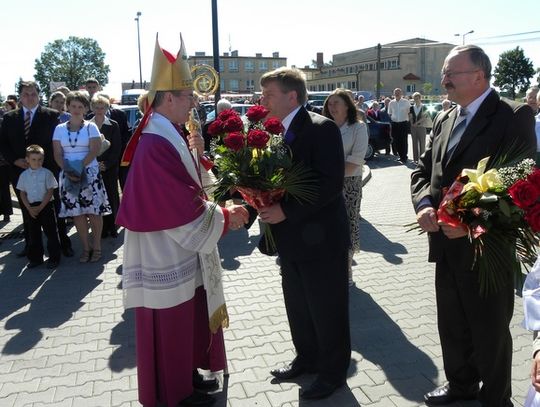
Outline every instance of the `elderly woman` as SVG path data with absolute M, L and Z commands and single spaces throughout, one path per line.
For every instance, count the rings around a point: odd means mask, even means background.
M 359 251 L 360 247 L 359 225 L 362 194 L 362 170 L 368 145 L 368 135 L 366 123 L 359 119 L 357 109 L 349 91 L 338 88 L 329 95 L 323 106 L 323 115 L 333 120 L 340 129 L 342 138 L 345 160 L 344 196 L 350 225 L 351 246 L 349 250 L 349 285 L 353 286 L 352 273 L 352 261 L 354 253 Z
M 99 167 L 103 180 L 111 208 L 112 214 L 103 216 L 103 222 L 102 239 L 109 235 L 115 239 L 118 235 L 115 220 L 119 205 L 119 197 L 118 182 L 119 166 L 122 144 L 120 131 L 118 123 L 106 116 L 110 106 L 109 98 L 104 95 L 98 93 L 91 99 L 91 106 L 94 116 L 90 121 L 96 124 L 101 133 L 110 144 L 108 148 L 97 157 Z
M 421 94 L 416 91 L 413 95 L 414 104 L 410 107 L 409 118 L 411 127 L 410 127 L 413 151 L 413 162 L 418 163 L 419 157 L 425 152 L 427 129 L 433 126 L 432 120 L 427 108 L 421 101 Z
M 59 217 L 72 217 L 83 246 L 83 251 L 80 257 L 80 262 L 95 262 L 100 260 L 101 254 L 102 215 L 110 214 L 111 210 L 96 158 L 101 148 L 102 141 L 97 124 L 83 120 L 89 106 L 88 97 L 80 91 L 68 93 L 66 100 L 68 110 L 71 115 L 68 121 L 57 126 L 53 136 L 53 145 L 55 161 L 62 170 L 59 177 L 59 185 L 61 204 Z M 88 222 L 93 234 L 92 245 L 89 244 L 89 237 Z

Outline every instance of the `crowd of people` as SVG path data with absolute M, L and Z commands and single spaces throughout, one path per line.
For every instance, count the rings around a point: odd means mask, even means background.
M 362 169 L 369 140 L 365 116 L 392 124 L 393 151 L 401 163 L 408 163 L 408 140 L 411 135 L 414 164 L 411 179 L 411 195 L 419 226 L 429 235 L 429 261 L 435 262 L 435 285 L 439 334 L 447 383 L 424 396 L 428 407 L 477 398 L 484 407 L 511 407 L 512 340 L 509 329 L 514 303 L 514 281 L 509 279 L 497 293 L 481 296 L 475 272 L 474 252 L 466 230 L 445 223 L 436 216 L 442 193 L 464 168 L 473 168 L 481 158 L 510 150 L 518 133 L 528 157 L 540 158 L 540 124 L 538 88 L 527 92 L 527 105 L 504 100 L 490 87 L 491 63 L 482 49 L 473 45 L 457 46 L 446 56 L 440 82 L 448 94 L 441 111 L 433 118 L 422 103 L 422 94 L 415 92 L 410 103 L 396 87 L 393 97 L 369 105 L 346 89 L 336 89 L 327 97 L 320 115 L 310 110 L 304 75 L 296 68 L 280 68 L 262 75 L 260 103 L 284 125 L 283 136 L 295 162 L 309 166 L 318 187 L 317 199 L 307 203 L 288 198 L 256 210 L 242 204 L 214 205 L 203 190 L 201 172 L 207 169 L 198 161 L 210 145 L 204 134 L 187 133 L 184 126 L 197 102 L 183 44 L 176 57 L 161 49 L 156 39 L 152 77 L 148 92 L 138 102 L 144 115 L 132 138 L 122 115 L 99 90 L 99 82 L 89 78 L 83 91 L 53 92 L 47 109 L 39 104 L 39 86 L 33 82 L 21 82 L 18 101 L 9 104 L 0 129 L 0 199 L 5 223 L 13 210 L 4 200 L 9 181 L 14 188 L 23 214 L 25 248 L 19 255 L 28 257 L 28 269 L 43 264 L 42 229 L 47 239 L 48 268 L 58 268 L 62 256 L 73 256 L 72 244 L 66 232 L 66 218 L 72 219 L 82 245 L 79 262 L 96 262 L 101 260 L 101 238 L 117 237 L 119 225 L 125 228 L 123 271 L 124 306 L 135 309 L 139 400 L 144 406 L 211 405 L 215 399 L 207 392 L 218 388 L 217 380 L 204 377 L 198 369 L 217 371 L 227 366 L 222 329 L 228 326 L 217 241 L 228 231 L 250 226 L 256 216 L 270 228 L 279 258 L 284 300 L 296 357 L 290 363 L 270 372 L 277 382 L 292 380 L 306 373 L 316 373 L 315 379 L 299 393 L 304 400 L 327 398 L 345 384 L 351 356 L 348 292 L 352 281 L 352 258 L 360 248 L 360 214 L 362 195 Z M 122 176 L 120 161 L 130 164 L 129 176 Z M 217 110 L 230 108 L 230 102 L 219 101 Z M 532 377 L 540 389 L 540 371 Z
M 6 223 L 13 212 L 10 190 L 10 183 L 15 192 L 23 217 L 24 248 L 15 255 L 28 258 L 27 268 L 34 268 L 44 263 L 42 229 L 47 241 L 48 253 L 47 268 L 54 269 L 58 267 L 62 257 L 72 257 L 74 253 L 65 221 L 73 221 L 82 245 L 82 251 L 79 258 L 80 262 L 98 262 L 101 258 L 101 239 L 108 236 L 117 237 L 118 229 L 114 220 L 119 204 L 119 170 L 121 153 L 131 134 L 124 113 L 116 109 L 111 109 L 108 96 L 99 92 L 99 82 L 92 78 L 86 81 L 85 90 L 72 92 L 64 86 L 51 94 L 48 107 L 42 106 L 39 85 L 31 81 L 21 81 L 18 90 L 19 100 L 8 99 L 4 105 L 7 109 L 0 124 L 0 206 Z M 41 160 L 36 159 L 41 151 Z

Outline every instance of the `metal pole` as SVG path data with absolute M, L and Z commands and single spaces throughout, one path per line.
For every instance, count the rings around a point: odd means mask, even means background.
M 377 46 L 377 76 L 376 81 L 377 79 L 376 88 L 376 100 L 378 101 L 380 97 L 380 91 L 381 85 L 380 87 L 381 79 L 381 46 L 380 42 Z
M 137 27 L 138 47 L 139 66 L 140 82 L 140 86 L 141 90 L 143 88 L 142 77 L 142 73 L 141 54 L 140 38 L 139 21 L 139 17 L 143 14 L 139 11 L 137 12 L 137 16 L 135 19 L 137 23 Z
M 214 68 L 218 74 L 218 85 L 217 90 L 214 97 L 214 102 L 216 111 L 217 113 L 217 103 L 221 96 L 220 66 L 219 61 L 219 46 L 218 23 L 217 4 L 217 0 L 211 0 L 212 10 L 212 22 L 213 44 L 213 60 Z

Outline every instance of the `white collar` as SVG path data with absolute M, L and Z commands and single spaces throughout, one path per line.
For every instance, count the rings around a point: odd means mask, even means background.
M 103 124 L 108 125 L 112 125 L 112 124 L 110 120 L 106 115 L 102 124 L 103 126 Z M 97 125 L 96 121 L 95 120 L 95 116 L 94 116 L 88 121 L 95 123 Z
M 26 115 L 26 114 L 29 110 L 31 113 L 31 120 L 34 117 L 35 113 L 37 110 L 39 106 L 40 105 L 36 105 L 34 108 L 30 109 L 27 108 L 23 106 L 23 112 L 25 117 Z
M 284 135 L 287 131 L 293 119 L 302 106 L 301 105 L 297 107 L 292 111 L 282 120 L 282 124 L 284 128 L 284 132 L 283 133 Z
M 477 98 L 466 106 L 463 107 L 466 108 L 467 114 L 467 123 L 469 123 L 472 119 L 487 96 L 488 96 L 492 89 L 488 87 L 488 89 Z

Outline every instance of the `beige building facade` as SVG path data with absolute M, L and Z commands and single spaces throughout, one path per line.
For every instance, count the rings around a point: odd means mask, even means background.
M 287 59 L 279 56 L 279 52 L 274 52 L 271 57 L 265 57 L 259 53 L 254 56 L 239 56 L 236 50 L 231 52 L 225 52 L 219 57 L 220 65 L 220 93 L 227 93 L 250 94 L 260 91 L 259 79 L 264 73 L 287 65 Z M 188 59 L 190 66 L 203 64 L 213 66 L 213 56 L 208 56 L 203 52 L 196 52 L 194 56 L 190 56 Z
M 366 91 L 371 93 L 374 98 L 376 94 L 377 72 L 377 62 L 380 52 L 380 90 L 382 96 L 391 95 L 394 88 L 400 87 L 407 96 L 417 91 L 424 94 L 439 95 L 445 93 L 440 84 L 440 73 L 445 58 L 449 52 L 455 45 L 447 43 L 441 43 L 421 38 L 415 38 L 406 40 L 358 50 L 333 55 L 331 65 L 321 65 L 322 58 L 317 58 L 320 65 L 317 73 L 310 72 L 308 83 L 308 91 L 331 91 L 337 88 L 345 88 L 355 91 Z M 429 92 L 425 91 L 431 88 Z

